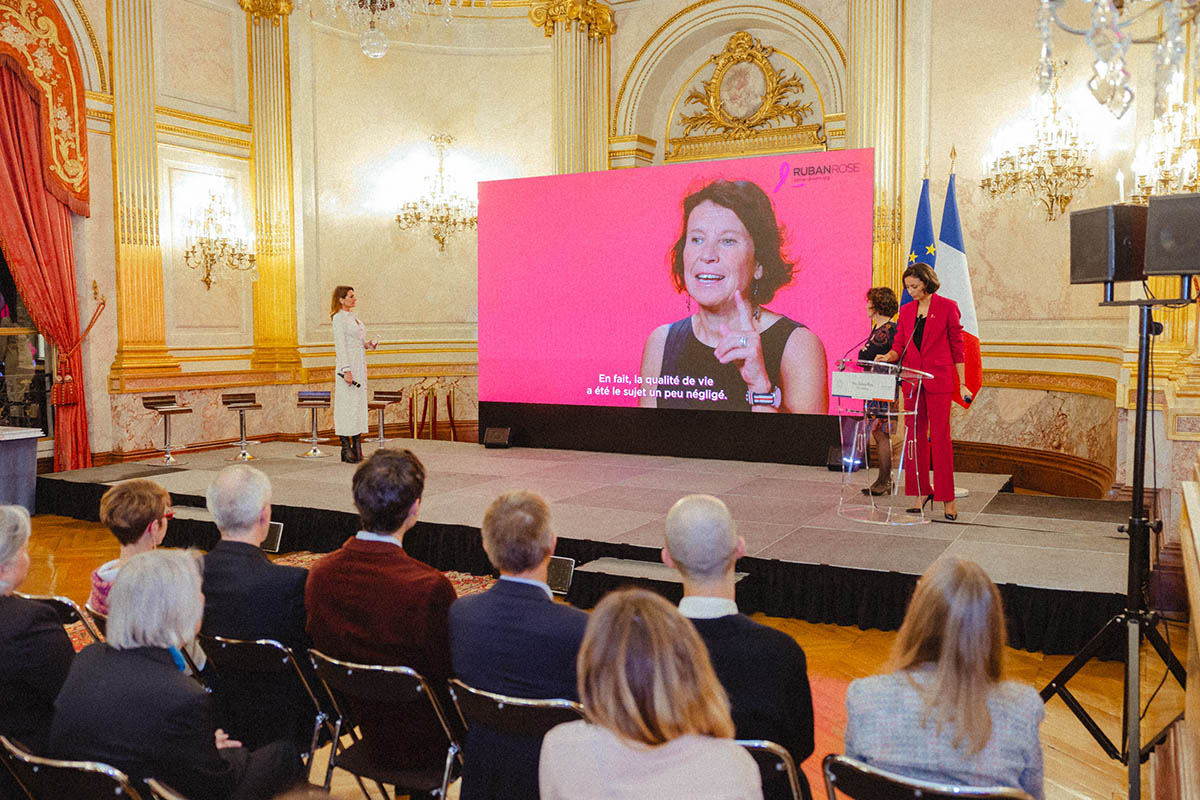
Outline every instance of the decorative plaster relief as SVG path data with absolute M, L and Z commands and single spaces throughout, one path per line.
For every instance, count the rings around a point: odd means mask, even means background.
M 216 3 L 209 0 L 172 0 L 155 4 L 155 39 L 156 83 L 159 104 L 239 122 L 248 122 L 248 92 L 245 39 L 246 34 L 245 13 L 233 3 Z

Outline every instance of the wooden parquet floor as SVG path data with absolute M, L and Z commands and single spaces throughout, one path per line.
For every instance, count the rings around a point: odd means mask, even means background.
M 818 749 L 807 765 L 809 774 L 826 752 L 840 751 L 845 722 L 844 691 L 849 681 L 881 671 L 894 638 L 894 633 L 756 615 L 756 619 L 791 634 L 804 647 L 813 680 Z M 117 556 L 116 540 L 100 524 L 47 515 L 35 517 L 30 547 L 31 569 L 22 592 L 63 594 L 82 604 L 90 591 L 90 572 L 98 565 Z M 1059 699 L 1048 704 L 1042 729 L 1047 800 L 1111 800 L 1125 796 L 1126 769 L 1108 758 Z M 1120 663 L 1092 662 L 1070 683 L 1071 690 L 1113 740 L 1119 740 L 1121 725 L 1122 669 Z M 1070 656 L 1053 656 L 1008 649 L 1008 677 L 1041 688 L 1070 661 Z M 1183 693 L 1169 677 L 1143 719 L 1143 737 L 1156 733 L 1183 709 Z M 1164 667 L 1148 646 L 1143 649 L 1142 703 L 1146 702 L 1163 676 Z M 1177 623 L 1168 626 L 1172 649 L 1182 661 L 1187 657 L 1186 627 Z M 344 798 L 362 797 L 356 785 L 341 771 L 335 776 L 333 797 Z M 1149 796 L 1148 769 L 1143 769 L 1143 794 Z M 323 761 L 317 761 L 314 778 L 324 775 Z

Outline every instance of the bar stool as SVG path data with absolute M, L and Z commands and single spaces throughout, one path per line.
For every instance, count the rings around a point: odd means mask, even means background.
M 303 458 L 317 458 L 326 457 L 331 454 L 324 453 L 317 447 L 318 443 L 328 440 L 318 436 L 318 428 L 317 411 L 323 409 L 331 408 L 331 392 L 327 390 L 321 391 L 310 391 L 300 390 L 298 394 L 298 408 L 311 410 L 311 437 L 300 441 L 309 443 L 313 446 L 307 451 L 297 456 Z
M 231 460 L 243 462 L 256 459 L 246 449 L 248 445 L 257 445 L 258 441 L 248 441 L 246 435 L 245 412 L 249 410 L 261 410 L 262 405 L 257 403 L 255 393 L 248 392 L 244 393 L 222 393 L 220 402 L 227 408 L 238 411 L 240 437 L 239 441 L 235 443 L 240 449 L 239 453 Z
M 192 408 L 179 404 L 174 394 L 161 394 L 143 396 L 143 406 L 160 414 L 164 423 L 164 457 L 161 463 L 166 466 L 178 466 L 184 464 L 172 455 L 171 438 L 171 418 L 176 415 L 192 413 Z
M 367 404 L 370 410 L 378 411 L 378 434 L 375 441 L 380 447 L 387 443 L 384 430 L 386 409 L 391 405 L 401 401 L 403 397 L 403 391 L 377 390 L 373 394 L 373 399 Z

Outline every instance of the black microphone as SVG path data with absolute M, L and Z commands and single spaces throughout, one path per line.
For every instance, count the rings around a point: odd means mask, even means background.
M 361 384 L 355 380 L 351 380 L 350 385 L 358 388 L 362 388 Z M 340 379 L 345 380 L 345 373 L 337 373 L 337 377 Z
M 869 334 L 857 343 L 853 345 L 846 351 L 838 362 L 838 371 L 844 371 L 846 367 L 846 357 L 853 351 L 859 348 L 869 340 L 874 331 L 874 327 Z

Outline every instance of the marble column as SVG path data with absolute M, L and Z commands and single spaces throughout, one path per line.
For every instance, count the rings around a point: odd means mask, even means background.
M 112 124 L 116 252 L 117 344 L 115 357 L 110 369 L 110 386 L 118 392 L 127 376 L 179 372 L 179 362 L 170 356 L 165 346 L 164 291 L 160 237 L 155 122 L 155 86 L 151 0 L 114 0 L 110 3 L 113 86 L 113 113 Z
M 593 171 L 607 169 L 607 138 L 609 119 L 609 40 L 616 28 L 611 9 L 595 0 L 567 3 L 556 0 L 532 0 L 529 19 L 553 39 L 553 71 L 555 171 L 560 174 Z
M 904 264 L 901 241 L 902 198 L 901 181 L 901 51 L 900 46 L 901 20 L 898 0 L 849 0 L 849 69 L 847 116 L 847 148 L 875 148 L 875 212 L 873 262 L 873 284 L 899 287 Z
M 255 201 L 255 230 L 258 277 L 253 290 L 254 347 L 251 358 L 251 368 L 269 370 L 300 369 L 301 363 L 298 348 L 296 297 L 289 51 L 289 17 L 293 7 L 291 0 L 238 0 L 247 15 L 247 37 L 250 49 L 251 163 Z

